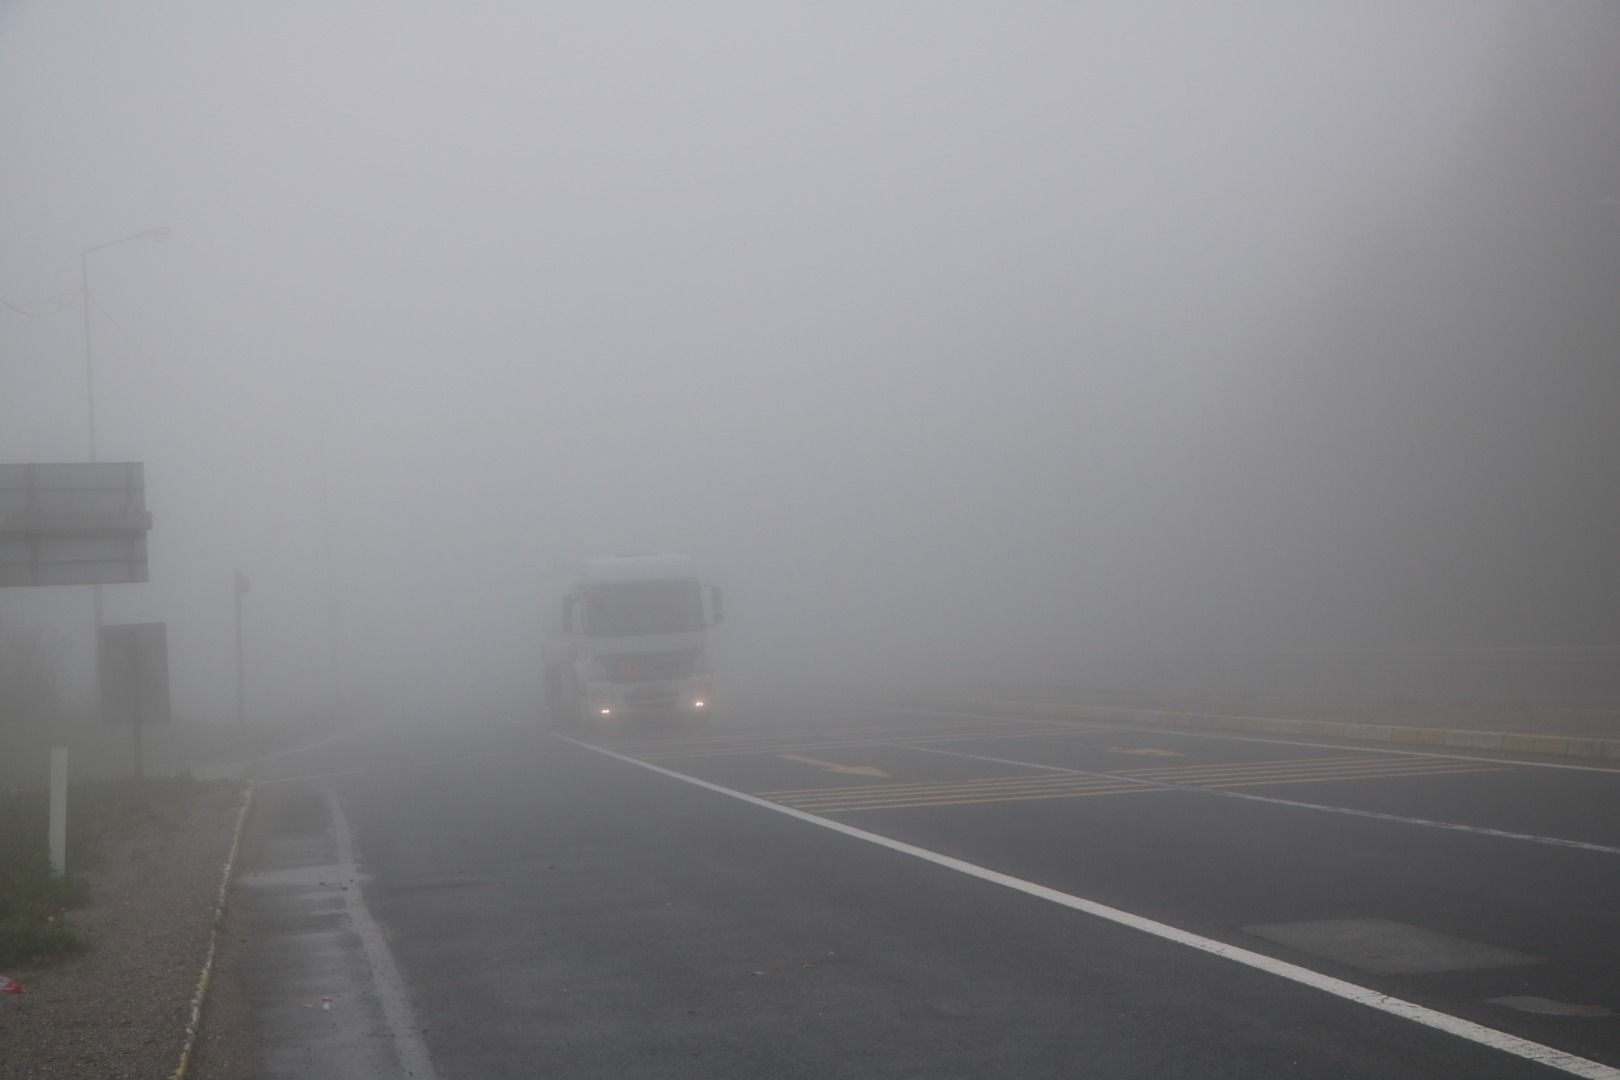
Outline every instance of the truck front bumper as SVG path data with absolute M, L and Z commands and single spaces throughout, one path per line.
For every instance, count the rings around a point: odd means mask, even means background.
M 628 683 L 593 682 L 586 685 L 586 712 L 592 719 L 607 720 L 615 716 L 655 714 L 704 714 L 711 706 L 708 682 L 694 679 Z

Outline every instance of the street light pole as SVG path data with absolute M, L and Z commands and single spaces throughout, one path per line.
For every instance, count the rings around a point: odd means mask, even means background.
M 234 580 L 234 622 L 236 717 L 238 725 L 244 724 L 246 715 L 245 704 L 245 683 L 243 637 L 243 596 L 250 590 L 249 578 L 237 568 Z
M 158 241 L 169 239 L 172 230 L 166 226 L 145 230 L 86 248 L 81 251 L 81 284 L 83 337 L 84 341 L 86 408 L 89 460 L 96 463 L 98 456 L 95 394 L 95 378 L 91 324 L 91 295 L 89 286 L 88 257 L 92 253 L 132 241 L 147 239 Z
M 318 408 L 320 440 L 320 485 L 327 642 L 328 648 L 329 710 L 336 716 L 342 696 L 342 658 L 340 648 L 340 613 L 336 582 L 333 499 L 333 474 L 335 467 L 327 408 L 323 402 Z
M 88 256 L 93 249 L 87 249 L 81 252 L 81 296 L 85 367 L 85 398 L 86 428 L 88 440 L 88 460 L 95 463 L 98 459 L 97 432 L 95 400 L 95 375 L 93 357 L 91 325 L 91 303 L 88 272 Z
M 81 304 L 85 366 L 85 406 L 89 461 L 98 462 L 97 424 L 95 394 L 95 373 L 91 324 L 91 295 L 89 286 L 88 257 L 91 253 L 132 241 L 146 239 L 162 242 L 172 234 L 168 226 L 145 230 L 86 248 L 81 250 Z M 94 718 L 99 722 L 103 717 L 100 678 L 100 633 L 104 623 L 102 585 L 94 584 L 92 588 L 93 622 L 91 642 L 93 701 Z

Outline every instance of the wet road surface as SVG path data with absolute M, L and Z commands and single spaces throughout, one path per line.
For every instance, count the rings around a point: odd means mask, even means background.
M 1620 771 L 1483 755 L 1454 755 L 871 707 L 767 702 L 702 730 L 645 726 L 560 736 L 508 718 L 388 724 L 259 765 L 256 815 L 233 903 L 254 928 L 253 952 L 238 972 L 264 1043 L 264 1076 L 614 1077 L 909 1076 L 1620 1076 L 1620 904 Z

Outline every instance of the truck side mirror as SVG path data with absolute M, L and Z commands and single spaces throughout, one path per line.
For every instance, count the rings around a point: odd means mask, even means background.
M 563 633 L 571 635 L 575 633 L 574 622 L 574 611 L 577 605 L 578 595 L 571 594 L 564 597 L 562 601 L 562 621 Z
M 705 586 L 710 596 L 710 605 L 712 613 L 712 625 L 718 625 L 724 622 L 724 611 L 722 594 L 718 586 Z

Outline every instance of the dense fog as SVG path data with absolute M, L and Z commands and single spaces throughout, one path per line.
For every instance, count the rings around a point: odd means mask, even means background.
M 167 621 L 177 711 L 198 718 L 232 715 L 232 574 L 244 572 L 250 712 L 279 717 L 358 700 L 426 702 L 443 711 L 528 708 L 560 569 L 586 554 L 686 550 L 727 593 L 718 663 L 736 680 L 1114 684 L 1141 674 L 1140 658 L 1212 651 L 1620 646 L 1620 5 L 1538 0 L 1374 0 L 1039 4 L 166 3 L 77 5 L 24 0 L 0 8 L 0 462 L 86 459 L 84 261 L 101 459 L 146 463 L 152 582 L 107 589 L 107 621 Z M 0 625 L 66 635 L 87 664 L 88 589 L 0 590 Z M 162 225 L 171 239 L 87 249 Z

